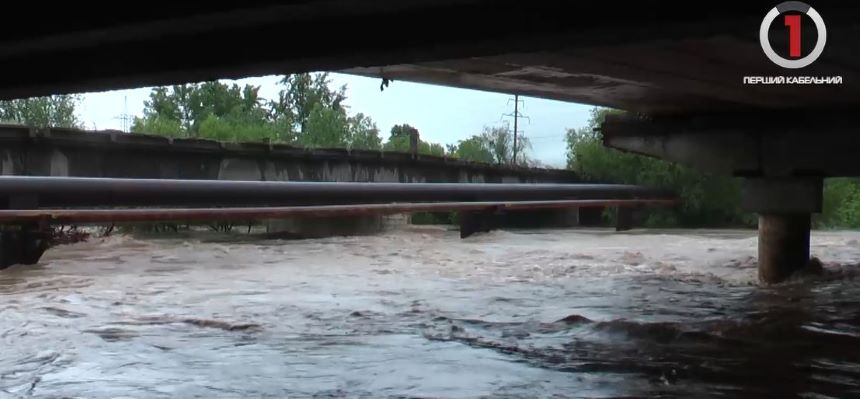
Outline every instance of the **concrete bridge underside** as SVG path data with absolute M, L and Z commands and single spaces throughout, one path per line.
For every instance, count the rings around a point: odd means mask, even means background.
M 808 230 L 809 214 L 820 209 L 821 178 L 858 174 L 853 155 L 857 151 L 852 111 L 860 105 L 860 21 L 856 17 L 860 3 L 819 0 L 813 5 L 827 23 L 828 44 L 818 61 L 800 71 L 789 71 L 772 64 L 761 51 L 758 34 L 762 18 L 778 1 L 716 2 L 587 2 L 488 0 L 308 0 L 292 2 L 254 1 L 219 5 L 175 2 L 169 7 L 140 7 L 133 13 L 98 6 L 22 4 L 18 15 L 38 15 L 38 24 L 27 18 L 13 18 L 0 26 L 1 98 L 88 91 L 315 70 L 334 70 L 389 79 L 414 81 L 512 93 L 612 107 L 632 111 L 625 120 L 611 120 L 603 127 L 607 146 L 678 161 L 706 170 L 749 177 L 744 203 L 761 214 L 760 265 L 764 282 L 779 281 L 807 262 Z M 843 84 L 836 86 L 796 85 L 743 85 L 743 76 L 799 75 L 808 76 L 841 76 Z M 786 46 L 787 35 L 770 37 L 774 46 Z M 302 40 L 290 40 L 288 51 L 272 51 L 297 34 Z M 812 29 L 804 30 L 804 42 L 813 42 Z M 319 26 L 325 26 L 328 36 L 313 34 Z M 152 54 L 179 54 L 183 57 L 157 57 Z

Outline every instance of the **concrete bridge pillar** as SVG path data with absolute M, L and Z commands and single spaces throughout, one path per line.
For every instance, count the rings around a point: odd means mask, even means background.
M 810 259 L 810 245 L 811 213 L 820 212 L 822 204 L 822 178 L 786 178 L 749 178 L 744 181 L 742 199 L 744 208 L 759 213 L 758 232 L 758 276 L 761 283 L 778 283 L 790 277 L 793 273 L 806 267 Z
M 763 213 L 759 215 L 758 230 L 758 272 L 759 280 L 764 283 L 774 283 L 783 281 L 789 277 L 795 272 L 806 267 L 810 256 L 810 213 Z
M 38 263 L 43 253 L 47 250 L 50 245 L 50 238 L 51 234 L 49 230 L 37 226 L 25 225 L 27 226 L 3 227 L 0 231 L 0 270 L 16 264 L 32 265 Z
M 26 225 L 0 226 L 0 270 L 16 264 L 22 264 L 29 265 L 36 264 L 50 245 L 51 231 L 47 225 L 33 224 Z M 0 204 L 0 209 L 37 209 L 40 199 L 34 195 L 17 195 L 8 198 Z
M 307 218 L 297 217 L 266 221 L 267 234 L 273 237 L 306 238 L 318 238 L 334 236 L 369 235 L 383 232 L 385 225 L 383 217 L 378 215 L 368 215 L 366 216 L 348 216 L 313 218 Z

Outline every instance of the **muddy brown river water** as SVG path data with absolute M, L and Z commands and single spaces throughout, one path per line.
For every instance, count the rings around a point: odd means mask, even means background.
M 860 232 L 814 232 L 812 252 L 823 260 L 827 272 L 772 287 L 756 286 L 754 231 L 641 231 L 625 234 L 589 230 L 497 231 L 460 240 L 456 231 L 438 227 L 412 227 L 378 236 L 286 241 L 203 234 L 151 239 L 117 236 L 51 249 L 37 267 L 16 267 L 0 272 L 0 397 L 163 398 L 283 398 L 426 398 L 717 397 L 860 398 L 860 247 Z

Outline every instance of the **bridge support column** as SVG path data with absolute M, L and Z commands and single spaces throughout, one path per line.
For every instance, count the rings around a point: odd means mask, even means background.
M 632 229 L 634 224 L 634 212 L 633 208 L 625 207 L 616 207 L 616 231 L 627 231 Z
M 778 283 L 790 277 L 793 273 L 806 267 L 810 259 L 810 245 L 811 213 L 820 212 L 822 204 L 822 178 L 749 178 L 744 181 L 742 197 L 744 209 L 759 213 L 758 232 L 758 276 L 761 283 Z
M 497 229 L 499 216 L 494 210 L 480 212 L 468 211 L 459 213 L 460 238 L 462 239 L 470 236 L 477 232 L 488 232 L 496 228 Z
M 759 280 L 764 283 L 774 283 L 783 281 L 789 277 L 795 272 L 802 269 L 807 265 L 810 255 L 810 213 L 784 214 L 764 213 L 759 215 L 758 230 L 758 272 Z
M 378 215 L 370 215 L 366 216 L 347 216 L 312 218 L 303 218 L 297 217 L 266 221 L 267 235 L 273 237 L 302 238 L 318 238 L 336 236 L 367 235 L 376 234 L 384 230 L 383 217 Z
M 50 247 L 52 234 L 48 225 L 29 224 L 16 226 L 0 226 L 0 270 L 19 264 L 30 265 L 38 263 L 42 255 Z M 37 209 L 40 199 L 34 195 L 15 195 L 4 199 L 0 205 L 5 209 Z
M 41 229 L 36 226 L 22 226 L 17 228 L 7 228 L 0 231 L 0 269 L 4 269 L 16 264 L 30 265 L 38 263 L 40 258 L 50 245 L 50 231 Z

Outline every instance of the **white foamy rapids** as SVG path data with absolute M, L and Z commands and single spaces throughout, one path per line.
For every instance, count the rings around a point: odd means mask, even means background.
M 746 359 L 757 372 L 771 370 L 785 380 L 801 380 L 810 373 L 806 365 L 822 359 L 837 366 L 821 366 L 820 375 L 830 375 L 833 369 L 853 378 L 859 360 L 843 347 L 855 345 L 860 331 L 860 310 L 856 284 L 825 281 L 853 276 L 860 260 L 860 232 L 814 232 L 811 252 L 823 261 L 827 274 L 798 284 L 764 289 L 756 288 L 756 235 L 754 231 L 683 230 L 643 230 L 621 233 L 605 230 L 496 231 L 462 240 L 453 228 L 412 226 L 380 235 L 303 240 L 255 240 L 242 236 L 198 233 L 146 239 L 118 235 L 50 249 L 39 264 L 0 270 L 0 396 L 87 397 L 565 397 L 573 392 L 582 396 L 662 396 L 701 397 L 721 381 L 715 370 L 734 370 L 737 359 Z M 770 389 L 768 375 L 748 380 L 724 379 L 726 393 L 736 389 Z M 809 379 L 816 392 L 830 393 L 854 384 Z M 769 344 L 743 346 L 758 339 Z
M 42 261 L 54 267 L 64 263 L 84 260 L 95 263 L 121 261 L 125 257 L 149 256 L 156 263 L 221 263 L 215 267 L 262 265 L 283 261 L 311 262 L 331 268 L 357 271 L 363 268 L 384 273 L 412 275 L 427 273 L 450 278 L 505 282 L 558 282 L 568 279 L 653 275 L 682 279 L 703 279 L 735 284 L 756 284 L 756 256 L 757 240 L 755 231 L 711 230 L 642 230 L 620 234 L 609 230 L 579 230 L 495 231 L 460 240 L 452 229 L 438 226 L 422 227 L 413 226 L 383 235 L 291 241 L 268 241 L 259 246 L 238 242 L 203 242 L 193 239 L 142 240 L 123 235 L 92 239 L 88 242 L 51 249 Z M 821 259 L 829 276 L 851 275 L 860 261 L 860 232 L 815 231 L 812 236 L 812 255 Z

